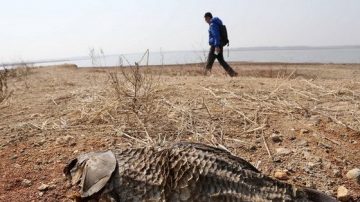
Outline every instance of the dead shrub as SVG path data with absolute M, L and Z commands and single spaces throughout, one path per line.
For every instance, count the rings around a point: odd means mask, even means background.
M 7 80 L 9 76 L 9 71 L 7 69 L 3 69 L 5 70 L 0 71 L 0 103 L 1 103 L 7 99 L 10 95 L 11 93 L 9 92 Z
M 117 72 L 113 72 L 109 73 L 112 88 L 119 104 L 119 110 L 126 114 L 125 123 L 134 131 L 133 129 L 139 129 L 137 135 L 145 134 L 146 139 L 152 143 L 152 137 L 155 132 L 156 128 L 160 127 L 161 114 L 161 108 L 159 102 L 159 97 L 157 92 L 159 91 L 159 78 L 142 70 L 137 64 L 135 67 L 126 68 L 122 68 L 120 74 Z

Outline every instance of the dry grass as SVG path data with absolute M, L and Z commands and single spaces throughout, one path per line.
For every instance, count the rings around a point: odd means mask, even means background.
M 357 109 L 360 104 L 359 98 L 360 92 L 355 86 L 359 84 L 355 81 L 350 81 L 345 85 L 340 86 L 322 85 L 303 75 L 298 73 L 296 69 L 284 69 L 252 70 L 252 74 L 244 76 L 268 78 L 274 79 L 273 84 L 263 88 L 264 83 L 260 83 L 261 88 L 245 92 L 240 89 L 223 87 L 218 88 L 200 84 L 195 87 L 193 95 L 186 95 L 186 100 L 177 89 L 169 88 L 153 76 L 160 72 L 138 67 L 122 68 L 120 72 L 113 72 L 109 73 L 111 87 L 107 97 L 102 97 L 101 104 L 94 105 L 93 113 L 88 114 L 87 121 L 113 124 L 117 131 L 127 137 L 135 138 L 141 143 L 153 143 L 161 136 L 161 142 L 165 139 L 173 141 L 189 138 L 198 141 L 204 141 L 213 145 L 228 144 L 232 141 L 240 142 L 251 147 L 250 143 L 243 141 L 226 133 L 235 134 L 239 137 L 249 134 L 261 134 L 269 128 L 269 120 L 275 117 L 281 117 L 285 116 L 297 120 L 308 119 L 314 116 L 319 116 L 323 119 L 329 119 L 334 123 L 360 133 L 360 114 Z M 169 70 L 171 76 L 173 71 Z M 169 96 L 173 94 L 175 98 Z
M 8 70 L 6 69 L 1 71 L 0 72 L 0 104 L 6 100 L 10 95 L 11 93 L 9 92 L 8 85 L 8 76 L 9 78 Z
M 159 92 L 159 78 L 156 78 L 152 75 L 143 72 L 137 64 L 135 67 L 131 67 L 127 69 L 121 68 L 121 74 L 114 72 L 109 73 L 109 76 L 114 93 L 118 101 L 116 106 L 118 114 L 126 114 L 125 124 L 125 128 L 129 128 L 131 134 L 127 134 L 128 131 L 117 130 L 119 133 L 130 137 L 135 136 L 139 142 L 145 142 L 138 139 L 143 136 L 150 143 L 154 143 L 153 139 L 150 135 L 148 131 L 153 130 L 157 118 L 162 115 L 162 114 L 158 105 L 159 101 L 158 90 Z
M 360 164 L 359 155 L 360 113 L 358 109 L 360 105 L 360 86 L 358 66 L 353 67 L 332 65 L 325 66 L 321 65 L 262 65 L 232 64 L 241 77 L 229 78 L 220 67 L 215 66 L 211 77 L 203 76 L 202 66 L 195 65 L 171 67 L 163 66 L 158 67 L 98 68 L 91 69 L 61 68 L 34 69 L 28 77 L 29 90 L 23 84 L 23 80 L 11 77 L 9 81 L 17 87 L 11 97 L 12 103 L 9 107 L 2 109 L 0 128 L 6 135 L 0 141 L 4 159 L 0 171 L 8 175 L 13 174 L 22 179 L 24 175 L 36 184 L 40 183 L 41 176 L 45 176 L 48 182 L 58 178 L 57 189 L 46 192 L 44 197 L 50 200 L 56 195 L 59 201 L 63 200 L 68 189 L 62 184 L 61 169 L 74 154 L 84 152 L 122 148 L 128 146 L 167 144 L 182 140 L 201 142 L 222 147 L 251 162 L 268 175 L 272 175 L 274 170 L 284 170 L 290 166 L 295 171 L 291 173 L 289 182 L 302 186 L 308 181 L 314 181 L 319 189 L 330 193 L 342 184 L 355 191 L 360 190 L 349 181 L 333 176 L 333 169 L 338 169 L 344 172 Z M 17 197 L 19 192 L 24 191 L 24 196 L 30 195 L 32 200 L 37 200 L 37 185 L 24 189 L 15 184 L 4 196 L 12 196 Z M 310 162 L 317 162 L 312 157 L 321 157 L 322 169 L 313 170 L 311 174 L 304 172 L 303 168 Z M 285 147 L 296 151 L 279 159 L 274 150 L 279 147 Z M 67 135 L 73 136 L 70 145 L 57 145 L 57 139 Z M 269 136 L 274 132 L 283 135 L 283 143 L 274 143 Z M 12 171 L 4 165 L 22 164 L 21 169 Z M 304 148 L 297 145 L 298 140 L 308 140 L 308 146 Z M 0 180 L 4 184 L 11 184 L 14 180 L 9 177 Z M 304 149 L 310 154 L 311 158 L 304 160 Z M 10 159 L 14 151 L 19 155 L 14 161 Z M 31 172 L 35 167 L 41 167 L 38 172 Z M 42 151 L 49 155 L 42 155 Z M 25 154 L 20 152 L 25 149 Z

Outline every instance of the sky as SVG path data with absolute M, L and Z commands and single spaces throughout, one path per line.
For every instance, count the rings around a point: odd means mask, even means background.
M 227 26 L 231 47 L 278 46 L 292 46 L 296 45 L 317 46 L 342 45 L 360 45 L 360 0 L 209 0 L 81 0 L 0 0 L 0 62 L 13 62 L 21 60 L 53 59 L 88 55 L 90 48 L 101 48 L 107 54 L 123 54 L 144 52 L 147 48 L 151 51 L 200 50 L 207 49 L 208 27 L 203 18 L 204 13 L 209 11 L 220 18 Z

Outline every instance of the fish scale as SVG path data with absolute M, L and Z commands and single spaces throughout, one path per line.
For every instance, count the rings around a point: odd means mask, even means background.
M 107 177 L 110 179 L 105 183 L 100 184 L 96 182 L 85 187 L 96 186 L 91 190 L 97 190 L 97 192 L 92 193 L 87 190 L 80 190 L 81 196 L 92 196 L 80 199 L 85 201 L 89 199 L 95 200 L 108 199 L 114 201 L 206 201 L 297 201 L 336 201 L 336 200 L 317 191 L 311 191 L 301 188 L 297 188 L 290 184 L 273 179 L 262 174 L 248 162 L 238 157 L 234 156 L 229 152 L 224 150 L 202 144 L 190 143 L 183 142 L 166 147 L 147 147 L 118 150 L 113 153 L 98 153 L 92 153 L 87 156 L 78 159 L 87 159 L 97 158 L 105 161 L 109 158 L 116 159 L 117 166 L 115 170 L 109 170 Z M 75 174 L 82 171 L 70 163 L 64 172 L 69 176 L 80 176 Z M 311 194 L 315 195 L 316 200 L 311 198 Z M 80 168 L 83 163 L 76 166 Z M 86 178 L 86 174 L 81 177 Z

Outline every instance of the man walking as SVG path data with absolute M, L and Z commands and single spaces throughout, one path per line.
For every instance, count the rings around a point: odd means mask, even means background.
M 221 27 L 223 26 L 222 22 L 219 18 L 215 17 L 213 17 L 211 13 L 207 12 L 204 17 L 206 22 L 210 25 L 209 30 L 209 41 L 210 49 L 207 61 L 206 69 L 206 73 L 210 72 L 212 68 L 215 59 L 217 59 L 221 65 L 231 77 L 237 76 L 239 74 L 238 73 L 234 71 L 224 59 L 223 54 L 223 49 L 224 43 L 221 39 Z

